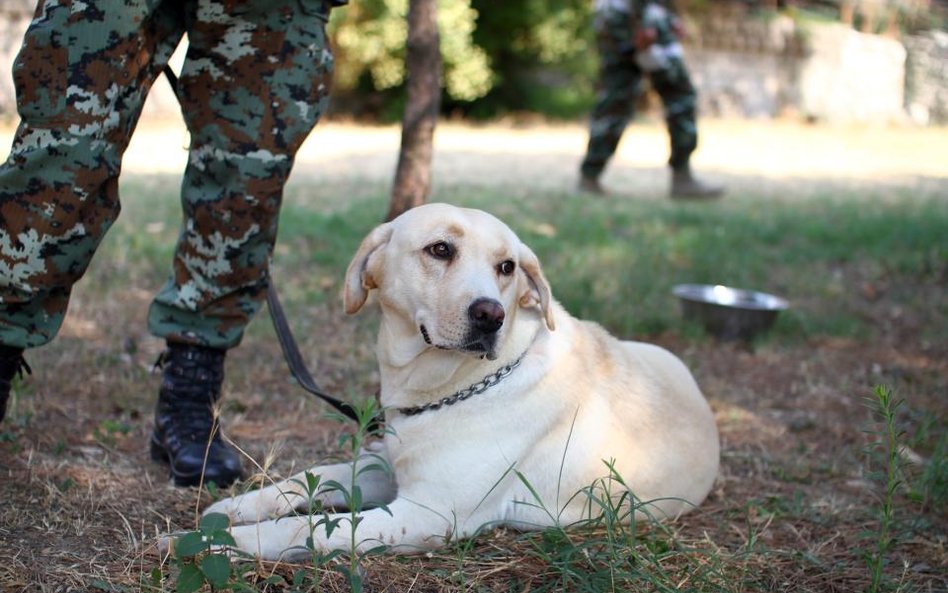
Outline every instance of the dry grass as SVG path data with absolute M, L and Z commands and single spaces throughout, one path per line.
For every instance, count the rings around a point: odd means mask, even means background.
M 618 589 L 661 590 L 659 584 L 692 590 L 846 592 L 867 590 L 870 577 L 862 554 L 872 546 L 881 486 L 869 473 L 872 459 L 863 453 L 872 416 L 864 401 L 876 383 L 890 384 L 910 405 L 899 420 L 912 435 L 924 429 L 924 417 L 935 418 L 935 427 L 948 424 L 948 344 L 921 341 L 919 328 L 945 323 L 944 282 L 925 288 L 930 309 L 906 310 L 887 293 L 852 295 L 872 330 L 868 340 L 817 337 L 797 344 L 765 343 L 755 350 L 667 333 L 650 338 L 681 355 L 694 371 L 716 413 L 723 444 L 722 470 L 711 497 L 698 511 L 664 528 L 643 528 L 630 555 L 640 579 Z M 144 314 L 161 276 L 135 270 L 135 263 L 100 257 L 73 301 L 68 323 L 57 342 L 29 354 L 35 373 L 20 389 L 0 436 L 0 591 L 147 591 L 154 567 L 173 572 L 155 550 L 156 534 L 193 527 L 208 495 L 171 487 L 165 468 L 150 462 L 145 446 L 158 379 L 150 370 L 162 345 L 145 333 Z M 290 385 L 266 317 L 257 318 L 242 347 L 229 354 L 224 415 L 228 434 L 272 473 L 285 475 L 338 452 L 337 437 L 344 427 L 323 417 L 324 408 Z M 483 535 L 469 546 L 421 557 L 374 557 L 364 560 L 366 591 L 406 592 L 578 590 L 560 583 L 561 574 L 544 556 L 550 549 L 543 537 L 500 530 Z M 348 396 L 375 393 L 378 381 L 373 362 L 373 316 L 346 319 L 335 301 L 314 304 L 290 295 L 285 300 L 315 374 L 325 389 Z M 904 488 L 897 495 L 898 536 L 885 573 L 897 589 L 907 591 L 948 591 L 948 520 L 943 509 L 908 498 Z M 262 590 L 283 591 L 291 587 L 263 584 L 276 574 L 290 583 L 297 570 L 307 570 L 307 584 L 313 585 L 313 569 L 302 564 L 242 564 L 242 580 Z M 902 169 L 880 176 L 877 183 L 899 185 L 905 178 L 946 187 L 926 154 L 911 163 L 899 152 Z M 371 184 L 386 175 L 382 144 L 368 157 L 354 150 L 332 173 L 360 170 Z M 546 183 L 571 184 L 576 151 L 554 149 L 536 157 L 544 167 L 555 162 L 552 177 L 533 170 Z M 765 178 L 775 195 L 799 192 L 803 167 L 793 165 L 785 178 L 775 172 Z M 469 168 L 482 171 L 510 163 L 509 155 L 485 150 Z M 348 591 L 344 577 L 332 570 L 320 573 L 322 591 Z M 442 156 L 442 165 L 471 159 L 473 144 Z M 94 282 L 114 274 L 131 279 L 124 286 L 107 290 Z M 834 130 L 794 130 L 804 141 L 830 137 Z M 658 197 L 662 182 L 654 172 L 645 176 L 646 193 Z M 859 286 L 861 271 L 842 265 L 841 274 Z M 857 171 L 841 182 L 866 183 L 869 176 Z M 603 533 L 573 534 L 576 542 L 597 540 Z M 748 139 L 761 128 L 755 124 L 734 132 Z M 378 172 L 358 167 L 364 157 L 379 166 Z M 705 163 L 724 176 L 741 172 Z M 514 139 L 538 150 L 544 144 Z M 901 138 L 889 129 L 877 134 Z M 314 180 L 304 175 L 297 188 Z M 327 279 L 327 292 L 339 286 Z

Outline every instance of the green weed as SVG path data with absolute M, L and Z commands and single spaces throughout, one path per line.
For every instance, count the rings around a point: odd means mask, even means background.
M 563 510 L 545 508 L 537 492 L 523 475 L 515 471 L 518 478 L 532 495 L 533 500 L 518 503 L 542 510 L 555 522 L 555 526 L 521 536 L 527 545 L 525 554 L 546 565 L 542 580 L 529 583 L 531 591 L 571 591 L 595 593 L 647 590 L 668 592 L 722 590 L 723 577 L 717 560 L 711 552 L 690 547 L 679 541 L 671 527 L 652 514 L 652 504 L 659 501 L 644 501 L 638 498 L 610 461 L 603 461 L 608 474 L 571 496 L 565 504 L 582 501 L 587 518 L 574 524 L 562 524 L 558 520 Z M 682 573 L 687 574 L 687 587 L 683 584 Z
M 381 436 L 387 429 L 383 427 L 372 429 L 373 422 L 382 415 L 375 398 L 368 398 L 354 406 L 356 412 L 357 430 L 342 434 L 339 443 L 342 449 L 348 451 L 349 457 L 353 460 L 349 482 L 345 484 L 334 481 L 326 481 L 321 488 L 326 492 L 337 492 L 342 495 L 345 506 L 348 510 L 348 518 L 338 521 L 349 523 L 350 546 L 348 557 L 348 564 L 340 564 L 337 568 L 345 577 L 352 593 L 362 593 L 364 584 L 363 562 L 366 557 L 384 552 L 387 548 L 383 543 L 364 550 L 361 545 L 363 541 L 358 539 L 357 529 L 362 520 L 360 514 L 365 508 L 363 495 L 358 479 L 362 474 L 375 471 L 393 472 L 383 457 L 373 453 L 367 455 L 373 461 L 367 464 L 355 463 L 367 439 L 374 436 Z M 323 519 L 327 533 L 339 526 Z M 384 504 L 376 507 L 388 511 Z
M 883 485 L 883 492 L 879 499 L 879 506 L 877 510 L 877 527 L 875 532 L 867 535 L 873 538 L 873 547 L 864 551 L 864 557 L 871 579 L 868 593 L 875 593 L 893 588 L 884 572 L 889 560 L 889 554 L 895 543 L 894 526 L 896 520 L 895 511 L 895 498 L 898 490 L 904 485 L 904 474 L 899 451 L 904 434 L 897 428 L 895 419 L 897 411 L 903 404 L 903 400 L 894 400 L 892 390 L 886 386 L 875 386 L 873 398 L 867 398 L 867 402 L 879 427 L 869 433 L 875 438 L 867 451 L 871 459 L 876 458 L 881 469 L 870 474 Z
M 320 496 L 324 491 L 320 476 L 315 475 L 308 471 L 304 475 L 304 480 L 301 484 L 307 503 L 307 515 L 310 519 L 308 524 L 309 534 L 305 545 L 310 557 L 310 563 L 313 568 L 311 582 L 313 590 L 317 592 L 322 591 L 322 575 L 327 565 L 339 555 L 338 551 L 324 551 L 316 547 L 314 543 L 314 537 L 317 529 L 324 529 L 328 537 L 339 525 L 339 520 L 326 517 Z M 307 572 L 299 569 L 293 576 L 294 585 L 300 586 L 307 581 Z

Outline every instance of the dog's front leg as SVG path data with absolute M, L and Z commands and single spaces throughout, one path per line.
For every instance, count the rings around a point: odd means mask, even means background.
M 253 523 L 288 514 L 294 511 L 306 512 L 313 497 L 320 502 L 323 508 L 345 508 L 346 504 L 342 491 L 322 487 L 328 482 L 333 481 L 350 488 L 353 474 L 352 463 L 340 463 L 315 467 L 282 481 L 260 489 L 217 501 L 204 510 L 203 514 L 220 513 L 227 515 L 234 525 Z M 361 452 L 355 469 L 356 481 L 362 492 L 363 504 L 368 506 L 389 503 L 395 496 L 396 490 L 395 479 L 389 467 L 372 468 L 373 465 L 386 466 L 388 462 L 385 450 L 376 443 L 371 448 Z M 319 478 L 319 486 L 316 493 L 307 492 L 307 473 Z
M 250 525 L 235 526 L 231 528 L 237 549 L 265 560 L 292 560 L 307 556 L 313 551 L 307 547 L 307 539 L 312 536 L 313 548 L 320 551 L 339 550 L 351 553 L 353 544 L 351 515 L 346 513 L 335 513 L 319 516 L 291 516 Z M 419 553 L 442 546 L 454 533 L 454 522 L 449 509 L 436 509 L 398 497 L 385 508 L 376 508 L 361 512 L 354 538 L 356 552 L 360 552 L 383 545 L 391 547 L 393 551 L 403 554 Z M 326 530 L 329 524 L 335 525 L 329 534 Z

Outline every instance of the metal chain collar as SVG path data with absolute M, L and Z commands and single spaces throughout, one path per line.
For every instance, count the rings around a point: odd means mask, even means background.
M 417 415 L 427 411 L 437 410 L 444 406 L 451 406 L 459 401 L 463 401 L 475 395 L 482 393 L 499 382 L 513 371 L 522 361 L 526 353 L 524 352 L 519 358 L 509 364 L 502 367 L 494 373 L 485 377 L 480 381 L 449 396 L 444 397 L 439 400 L 417 406 L 397 408 L 397 411 L 404 415 L 409 416 Z

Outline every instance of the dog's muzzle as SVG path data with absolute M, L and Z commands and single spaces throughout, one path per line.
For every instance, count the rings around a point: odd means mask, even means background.
M 425 343 L 436 348 L 457 350 L 479 354 L 493 361 L 496 357 L 495 348 L 499 331 L 503 326 L 505 318 L 505 312 L 503 306 L 497 300 L 486 298 L 479 298 L 468 307 L 468 316 L 469 320 L 468 331 L 462 343 L 450 346 L 434 343 L 426 326 L 420 325 L 419 330 Z
M 495 349 L 498 333 L 503 325 L 505 318 L 505 312 L 503 306 L 497 300 L 486 298 L 481 298 L 474 301 L 468 308 L 468 314 L 470 325 L 466 350 L 482 354 L 490 360 L 494 360 L 496 356 Z

